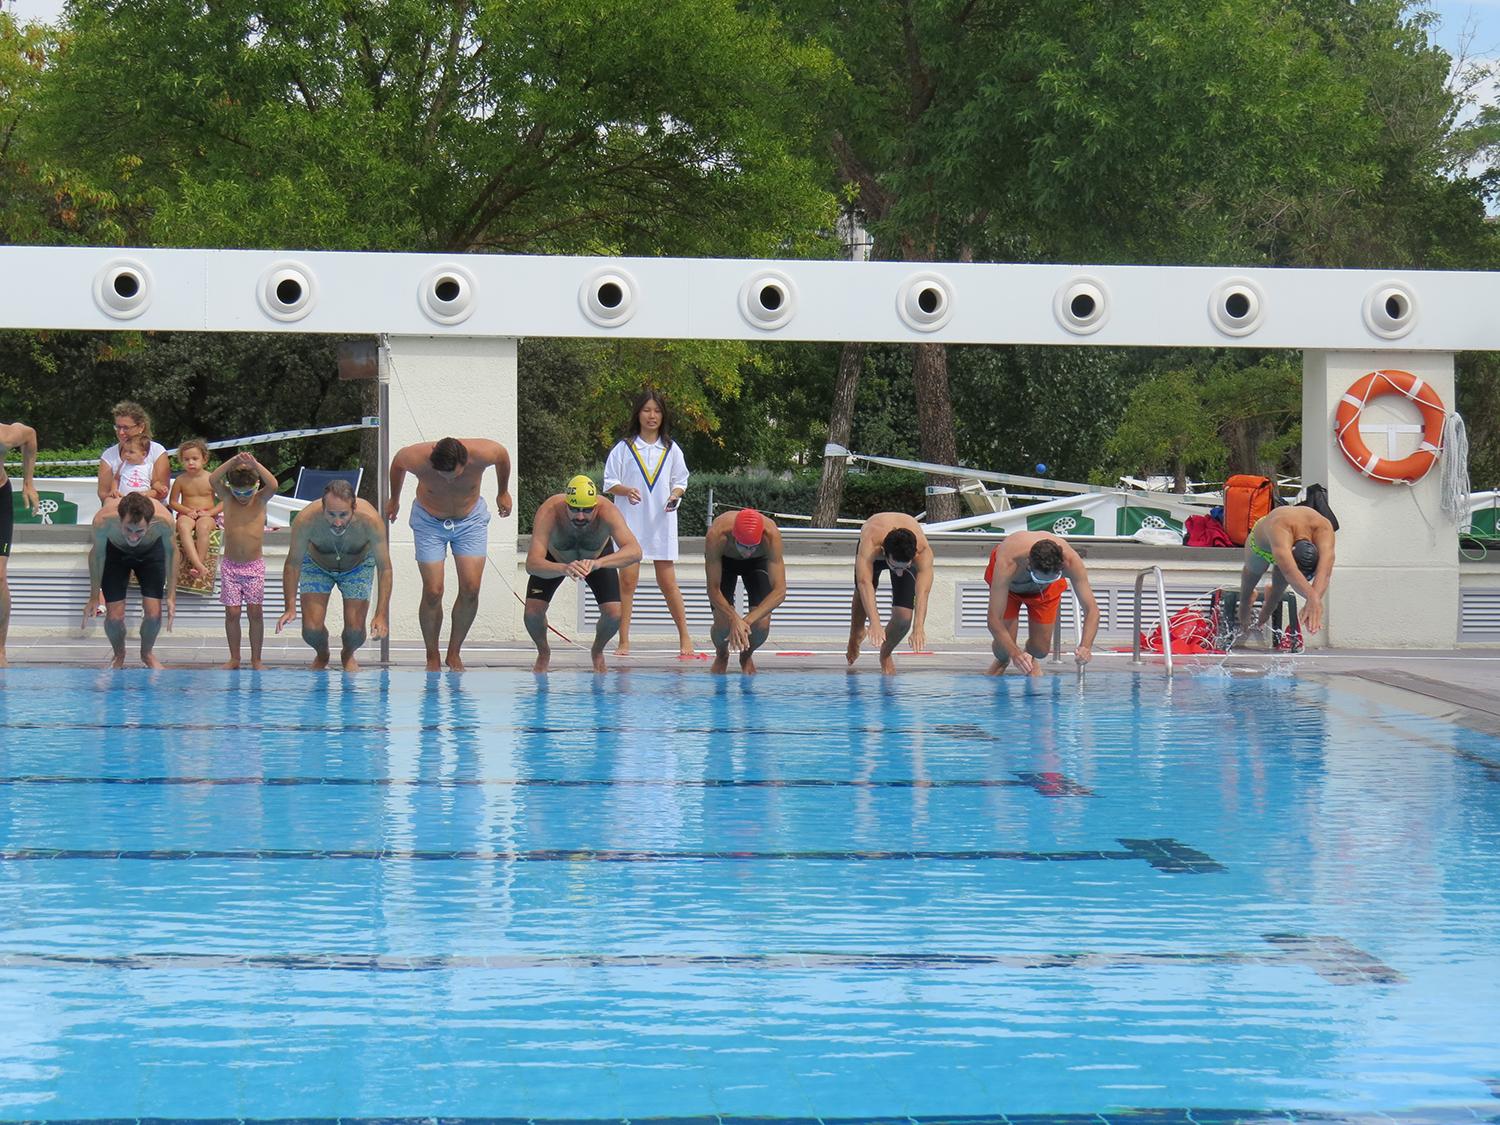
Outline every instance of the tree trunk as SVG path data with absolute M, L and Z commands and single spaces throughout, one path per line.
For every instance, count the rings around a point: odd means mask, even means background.
M 829 426 L 828 441 L 848 448 L 852 435 L 852 424 L 859 379 L 866 345 L 858 343 L 844 343 L 841 351 Z M 846 458 L 825 458 L 810 526 L 817 528 L 831 528 L 835 526 L 842 499 L 847 465 Z
M 941 344 L 916 344 L 914 348 L 914 380 L 921 458 L 926 461 L 950 465 L 957 465 L 956 442 L 949 385 L 945 346 Z M 960 514 L 959 496 L 954 493 L 927 496 L 927 521 L 936 522 L 958 518 Z M 929 477 L 929 484 L 957 487 L 957 479 L 951 476 Z

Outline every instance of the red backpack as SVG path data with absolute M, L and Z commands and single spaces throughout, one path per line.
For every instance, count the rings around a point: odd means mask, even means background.
M 1268 479 L 1260 476 L 1236 475 L 1229 478 L 1224 488 L 1223 524 L 1225 531 L 1235 546 L 1244 545 L 1255 522 L 1270 512 L 1274 503 L 1274 484 Z

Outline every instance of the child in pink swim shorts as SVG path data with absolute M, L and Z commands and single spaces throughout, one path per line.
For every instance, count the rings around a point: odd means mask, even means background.
M 223 505 L 224 536 L 219 572 L 229 658 L 223 668 L 238 669 L 241 661 L 241 606 L 249 620 L 251 668 L 262 669 L 263 613 L 265 567 L 262 553 L 266 506 L 277 491 L 278 479 L 246 450 L 221 464 L 210 477 L 214 492 Z

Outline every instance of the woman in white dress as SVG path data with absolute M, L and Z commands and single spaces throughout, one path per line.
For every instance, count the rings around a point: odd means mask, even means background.
M 156 500 L 165 501 L 170 488 L 170 462 L 162 445 L 150 439 L 150 419 L 142 407 L 131 401 L 123 401 L 115 406 L 113 412 L 115 433 L 119 441 L 101 453 L 97 482 L 98 495 L 102 505 L 108 507 L 111 501 L 117 503 L 122 493 L 118 485 L 122 461 L 120 442 L 137 435 L 144 435 L 149 443 L 143 468 L 149 470 L 150 484 L 147 495 Z
M 604 491 L 615 498 L 628 526 L 643 546 L 643 558 L 653 562 L 658 584 L 679 633 L 679 659 L 693 659 L 695 651 L 687 625 L 685 607 L 675 572 L 675 561 L 678 556 L 677 509 L 690 477 L 680 448 L 670 437 L 670 424 L 664 399 L 654 390 L 646 389 L 635 400 L 626 437 L 615 445 L 604 463 Z M 629 655 L 629 629 L 634 593 L 639 582 L 640 564 L 620 569 L 622 611 L 616 654 Z

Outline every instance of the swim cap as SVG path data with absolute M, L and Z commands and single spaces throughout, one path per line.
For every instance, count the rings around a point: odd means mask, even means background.
M 1292 554 L 1297 567 L 1304 577 L 1310 581 L 1315 575 L 1319 559 L 1319 550 L 1315 544 L 1309 540 L 1300 540 L 1293 544 Z
M 751 509 L 742 509 L 735 517 L 733 534 L 736 541 L 746 546 L 754 546 L 760 544 L 764 531 L 764 518 L 758 511 Z
M 566 501 L 568 506 L 575 509 L 585 510 L 594 508 L 598 502 L 598 492 L 595 484 L 589 476 L 580 474 L 574 477 L 569 481 L 565 491 Z

